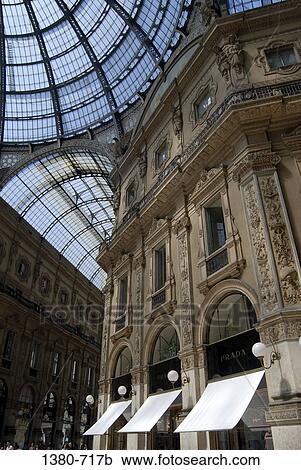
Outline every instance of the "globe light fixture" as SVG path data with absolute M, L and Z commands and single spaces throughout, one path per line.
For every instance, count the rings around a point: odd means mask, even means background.
M 118 387 L 118 393 L 123 399 L 124 397 L 127 392 L 127 388 L 124 386 L 122 385 Z
M 261 364 L 264 369 L 270 369 L 275 362 L 276 361 L 280 361 L 281 357 L 280 353 L 276 351 L 274 344 L 272 343 L 273 350 L 270 355 L 270 362 L 268 366 L 265 365 L 264 360 L 264 355 L 266 351 L 266 346 L 264 343 L 258 342 L 253 345 L 252 350 L 253 355 L 259 360 Z
M 89 406 L 93 406 L 95 402 L 94 397 L 91 395 L 87 395 L 86 398 L 86 402 Z
M 175 381 L 176 383 L 179 378 L 179 376 L 178 372 L 174 370 L 170 370 L 167 375 L 168 380 L 172 383 L 173 387 L 175 383 Z

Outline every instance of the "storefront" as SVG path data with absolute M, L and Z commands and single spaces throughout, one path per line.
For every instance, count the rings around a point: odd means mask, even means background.
M 268 408 L 268 396 L 265 378 L 261 363 L 252 352 L 252 346 L 260 341 L 259 336 L 254 327 L 256 320 L 256 316 L 253 306 L 247 297 L 240 293 L 234 293 L 227 296 L 217 305 L 212 308 L 209 323 L 207 327 L 207 343 L 206 347 L 207 361 L 208 384 L 200 399 L 191 412 L 175 432 L 209 431 L 210 447 L 214 449 L 231 449 L 248 450 L 269 449 L 273 448 L 270 427 L 266 424 L 265 413 Z

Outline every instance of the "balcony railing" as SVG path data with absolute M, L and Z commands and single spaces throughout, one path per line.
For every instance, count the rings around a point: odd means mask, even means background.
M 225 249 L 211 258 L 206 263 L 207 276 L 209 276 L 216 272 L 228 264 L 228 258 L 227 249 Z
M 166 302 L 166 293 L 165 288 L 157 293 L 155 293 L 152 297 L 152 309 L 154 309 L 158 307 Z
M 94 338 L 87 335 L 80 331 L 78 327 L 76 326 L 61 322 L 61 323 L 55 318 L 50 315 L 48 315 L 46 307 L 42 305 L 32 301 L 23 296 L 23 292 L 18 289 L 2 283 L 0 283 L 0 293 L 3 293 L 16 300 L 21 304 L 33 311 L 41 316 L 45 317 L 45 321 L 49 321 L 61 328 L 79 337 L 85 341 L 95 346 L 100 347 L 100 343 L 95 340 Z

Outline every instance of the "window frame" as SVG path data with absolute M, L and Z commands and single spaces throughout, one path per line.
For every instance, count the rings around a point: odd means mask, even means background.
M 225 221 L 225 216 L 222 198 L 220 194 L 217 195 L 219 196 L 216 196 L 209 201 L 208 202 L 203 208 L 203 217 L 205 233 L 204 242 L 205 240 L 206 258 L 207 258 L 215 254 L 220 250 L 221 250 L 226 247 L 228 236 L 227 229 Z M 209 217 L 209 213 L 208 211 L 213 204 L 217 202 L 218 201 L 220 201 L 220 205 L 222 213 L 223 219 L 224 236 L 225 238 L 224 243 L 215 248 L 211 250 L 210 251 L 209 230 L 208 223 Z
M 162 242 L 153 249 L 153 293 L 159 292 L 160 291 L 165 288 L 167 280 L 167 244 L 165 240 Z M 158 277 L 157 275 L 158 271 L 157 264 L 157 253 L 159 253 L 164 247 L 164 273 L 162 285 L 159 286 L 157 281 Z
M 268 70 L 269 70 L 269 72 L 275 73 L 280 70 L 283 70 L 288 69 L 295 66 L 299 63 L 299 57 L 295 46 L 292 42 L 287 44 L 283 44 L 275 45 L 272 47 L 264 49 L 264 53 Z M 285 50 L 286 49 L 291 49 L 293 53 L 295 58 L 295 62 L 291 64 L 281 65 L 283 66 L 272 67 L 269 61 L 268 54 L 274 52 L 281 50 L 281 49 Z
M 193 104 L 194 114 L 194 119 L 195 123 L 198 123 L 205 119 L 206 116 L 209 111 L 210 110 L 214 103 L 214 99 L 210 90 L 209 87 L 206 87 L 194 102 Z M 198 113 L 198 108 L 199 104 L 207 97 L 210 98 L 210 102 L 207 107 L 200 116 Z

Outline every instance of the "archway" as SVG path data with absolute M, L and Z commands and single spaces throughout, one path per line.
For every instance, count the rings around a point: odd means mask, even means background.
M 120 352 L 117 358 L 112 379 L 112 401 L 116 401 L 122 399 L 126 399 L 130 398 L 132 389 L 132 378 L 131 374 L 132 364 L 132 355 L 128 346 L 125 346 Z M 122 428 L 127 422 L 126 416 L 123 413 L 115 422 L 110 431 L 109 448 L 113 450 L 125 450 L 127 447 L 127 435 L 123 433 L 118 433 L 118 430 Z M 120 386 L 126 387 L 126 393 L 121 397 L 117 391 Z
M 43 442 L 46 447 L 51 449 L 55 448 L 55 444 L 54 440 L 55 434 L 55 428 L 57 409 L 57 400 L 55 395 L 53 392 L 49 392 L 46 396 L 44 400 L 43 407 L 42 421 L 41 426 L 42 436 Z
M 205 332 L 206 344 L 208 381 L 212 382 L 234 376 L 245 374 L 262 366 L 252 353 L 253 344 L 260 341 L 259 335 L 255 328 L 257 319 L 254 307 L 247 296 L 239 292 L 232 292 L 227 294 L 216 303 L 211 306 L 206 316 Z M 264 449 L 271 446 L 271 436 L 270 429 L 265 420 L 265 414 L 268 404 L 268 400 L 265 377 L 263 379 L 248 408 L 235 428 L 231 430 L 214 432 L 210 433 L 211 446 L 218 449 L 235 449 L 239 450 Z
M 34 410 L 34 392 L 30 385 L 24 385 L 21 390 L 19 398 L 19 402 L 17 415 L 16 422 L 16 432 L 15 439 L 21 449 L 22 447 L 28 446 L 31 438 L 32 430 L 32 421 Z
M 180 344 L 177 332 L 171 324 L 163 328 L 156 337 L 149 365 L 149 393 L 151 394 L 181 387 L 181 363 L 178 357 L 178 353 L 180 349 Z M 171 449 L 175 450 L 180 449 L 180 435 L 173 432 L 177 426 L 176 419 L 178 414 L 181 409 L 181 397 L 174 402 L 174 403 L 164 414 L 153 429 L 150 436 L 149 447 L 157 450 Z M 178 371 L 179 376 L 178 380 L 173 384 L 167 378 L 168 372 L 172 370 Z
M 62 430 L 63 440 L 63 444 L 68 443 L 73 443 L 74 438 L 75 416 L 75 403 L 74 399 L 70 396 L 65 400 L 64 407 L 63 423 Z

